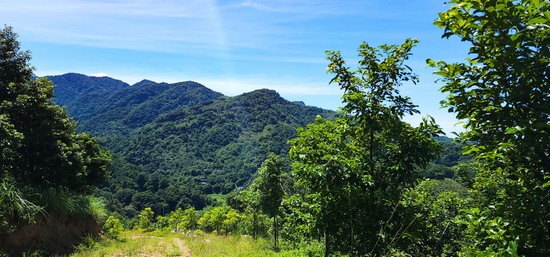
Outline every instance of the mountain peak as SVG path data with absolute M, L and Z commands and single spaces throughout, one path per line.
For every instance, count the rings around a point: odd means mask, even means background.
M 144 79 L 132 85 L 132 87 L 136 87 L 152 84 L 158 84 L 155 82 L 150 80 Z
M 129 87 L 129 85 L 122 81 L 105 76 L 101 77 L 88 76 L 83 74 L 75 73 L 68 73 L 61 75 L 45 76 L 57 86 L 54 90 L 55 97 L 54 101 L 61 105 L 67 105 L 74 100 L 79 97 L 93 92 L 100 93 L 110 92 L 124 88 Z
M 281 104 L 289 103 L 286 99 L 282 98 L 278 92 L 274 90 L 263 88 L 265 89 L 259 89 L 249 92 L 240 95 L 236 97 L 236 100 L 240 102 L 245 103 L 249 105 L 260 105 Z

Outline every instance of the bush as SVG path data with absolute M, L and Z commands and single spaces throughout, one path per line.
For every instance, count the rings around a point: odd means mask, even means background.
M 208 211 L 199 219 L 198 224 L 202 229 L 208 232 L 214 232 L 222 234 L 227 234 L 236 232 L 238 228 L 237 224 L 241 221 L 242 216 L 229 206 L 223 206 L 214 208 Z
M 105 234 L 106 237 L 112 239 L 117 239 L 123 230 L 122 224 L 121 224 L 119 219 L 114 218 L 113 216 L 109 216 L 109 217 L 103 227 Z
M 153 219 L 154 213 L 151 209 L 152 208 L 144 208 L 146 209 L 142 210 L 140 216 L 139 214 L 140 219 L 139 224 L 139 228 L 147 230 L 150 229 L 151 225 L 151 220 Z

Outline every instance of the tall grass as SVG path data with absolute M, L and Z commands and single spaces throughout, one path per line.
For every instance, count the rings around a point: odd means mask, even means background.
M 18 189 L 14 183 L 4 178 L 0 184 L 0 227 L 6 227 L 14 224 L 9 223 L 19 222 L 23 221 L 32 222 L 35 214 L 44 211 L 42 207 L 39 206 L 28 200 L 24 193 L 19 189 Z
M 54 215 L 69 216 L 85 219 L 93 218 L 99 222 L 106 221 L 107 215 L 104 200 L 93 197 L 70 194 L 63 190 L 57 189 L 52 189 L 42 190 L 25 188 L 17 185 L 8 179 L 4 178 L 0 184 L 0 229 L 5 233 L 9 233 L 24 223 L 30 223 L 34 222 L 35 215 L 40 213 L 46 216 Z
M 97 223 L 103 222 L 107 218 L 105 205 L 101 199 L 80 195 L 71 194 L 61 189 L 49 189 L 43 190 L 17 185 L 5 177 L 0 183 L 0 256 L 19 256 L 22 251 L 28 251 L 24 255 L 37 256 L 41 255 L 48 256 L 54 253 L 70 251 L 82 233 L 96 233 L 101 230 Z M 37 226 L 27 224 L 39 222 Z M 44 240 L 41 235 L 49 235 Z M 52 239 L 56 243 L 51 245 Z
M 52 188 L 50 189 L 35 191 L 30 200 L 36 204 L 43 207 L 46 213 L 49 215 L 70 216 L 82 219 L 88 219 L 93 218 L 101 222 L 106 220 L 107 216 L 107 212 L 104 201 L 102 199 L 89 196 L 68 193 L 66 190 Z

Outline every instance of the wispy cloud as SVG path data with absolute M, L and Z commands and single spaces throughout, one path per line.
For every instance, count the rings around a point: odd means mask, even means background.
M 208 5 L 207 1 L 195 0 L 188 0 L 184 2 L 164 0 L 157 1 L 149 0 L 134 1 L 128 0 L 102 1 L 86 0 L 77 1 L 67 0 L 51 0 L 46 2 L 38 0 L 22 0 L 20 1 L 11 1 L 8 3 L 3 3 L 4 7 L 9 10 L 18 12 L 42 13 L 46 14 L 51 13 L 65 14 L 71 16 L 76 16 L 81 15 L 88 16 L 106 16 L 115 15 L 119 17 L 141 16 L 166 17 L 203 17 L 204 13 L 196 11 L 203 9 Z
M 284 10 L 275 8 L 262 4 L 255 2 L 251 1 L 253 0 L 249 0 L 247 1 L 239 4 L 236 6 L 249 7 L 261 10 L 267 10 L 269 11 L 280 12 Z
M 32 36 L 33 40 L 49 42 L 113 48 L 122 48 L 152 51 L 171 51 L 180 53 L 190 48 L 199 48 L 220 49 L 220 39 L 227 48 L 283 49 L 306 33 L 312 33 L 293 26 L 287 26 L 289 22 L 304 21 L 321 16 L 334 15 L 356 9 L 348 7 L 353 1 L 344 6 L 338 1 L 261 1 L 255 0 L 245 1 L 226 1 L 219 4 L 212 0 L 172 1 L 167 0 L 157 1 L 150 0 L 132 1 L 128 0 L 108 1 L 85 0 L 81 1 L 57 0 L 48 1 L 36 0 L 22 0 L 18 1 L 4 1 L 0 13 L 6 23 L 17 26 L 18 32 L 22 29 Z
M 308 0 L 246 0 L 233 6 L 252 8 L 258 10 L 275 12 L 298 13 L 313 15 L 338 15 L 356 13 L 361 9 L 356 7 L 364 7 L 369 5 L 367 1 L 356 1 L 352 0 L 346 1 L 346 4 L 342 4 L 342 2 L 337 0 L 320 0 L 316 1 Z

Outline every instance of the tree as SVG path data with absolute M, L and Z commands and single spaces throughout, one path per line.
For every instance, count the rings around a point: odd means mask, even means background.
M 30 51 L 20 51 L 20 44 L 17 40 L 18 35 L 12 31 L 12 27 L 5 27 L 0 34 L 0 60 L 3 60 L 0 63 L 0 100 L 5 100 L 12 97 L 10 90 L 10 83 L 19 84 L 23 84 L 31 80 L 31 75 L 32 77 L 34 67 L 31 67 L 28 62 L 31 58 Z
M 257 177 L 253 182 L 250 188 L 252 192 L 257 192 L 257 205 L 261 211 L 269 216 L 269 217 L 274 219 L 273 225 L 274 237 L 274 248 L 278 250 L 278 225 L 277 218 L 279 215 L 279 209 L 284 196 L 283 183 L 283 179 L 286 175 L 283 169 L 284 164 L 281 158 L 271 153 L 258 170 Z M 256 216 L 254 216 L 255 220 L 256 223 Z
M 34 70 L 28 63 L 31 57 L 29 51 L 24 52 L 20 51 L 17 34 L 13 32 L 11 27 L 5 27 L 0 33 L 0 131 L 2 138 L 0 145 L 0 167 L 2 171 L 2 178 L 9 178 L 19 183 L 38 188 L 59 188 L 78 193 L 90 193 L 94 187 L 104 181 L 109 171 L 110 158 L 108 153 L 102 153 L 93 138 L 86 134 L 78 134 L 74 131 L 77 125 L 68 115 L 65 110 L 52 102 L 54 85 L 46 78 L 31 79 Z
M 198 224 L 204 231 L 217 233 L 227 235 L 228 233 L 235 232 L 237 228 L 237 224 L 241 217 L 235 210 L 228 206 L 223 206 L 221 207 L 216 207 L 209 210 L 199 219 Z
M 258 234 L 258 217 L 260 212 L 259 201 L 259 191 L 244 190 L 237 193 L 232 197 L 228 198 L 228 202 L 231 206 L 244 213 L 248 218 L 252 216 L 252 227 L 250 230 L 254 239 L 257 240 Z
M 0 36 L 0 104 L 10 96 L 10 83 L 23 83 L 29 80 L 33 73 L 33 68 L 27 63 L 30 59 L 30 52 L 19 51 L 20 48 L 17 40 L 17 34 L 12 31 L 11 27 L 6 27 L 1 31 Z M 4 151 L 10 148 L 9 146 L 13 147 L 16 137 L 22 138 L 21 134 L 13 130 L 13 124 L 9 123 L 9 118 L 6 114 L 0 113 L 1 123 L 0 131 L 1 135 L 0 150 L 0 172 L 4 175 Z
M 428 61 L 428 65 L 439 68 L 437 73 L 445 84 L 440 90 L 449 96 L 441 103 L 463 121 L 466 132 L 458 134 L 461 142 L 475 142 L 466 146 L 465 152 L 475 155 L 479 167 L 474 186 L 485 199 L 482 207 L 496 206 L 494 216 L 504 217 L 511 224 L 507 235 L 511 238 L 519 238 L 521 242 L 519 249 L 529 255 L 547 251 L 550 244 L 550 225 L 547 221 L 549 211 L 549 181 L 550 161 L 548 149 L 550 149 L 550 107 L 548 103 L 550 99 L 550 50 L 548 46 L 550 41 L 550 5 L 549 1 L 529 0 L 494 0 L 488 1 L 466 0 L 451 0 L 449 4 L 454 4 L 448 11 L 439 14 L 439 18 L 434 24 L 444 29 L 443 37 L 448 38 L 454 35 L 471 45 L 469 52 L 472 58 L 467 58 L 465 63 L 452 63 Z
M 181 227 L 187 230 L 193 230 L 197 227 L 198 223 L 197 212 L 193 207 L 190 208 L 185 210 L 182 217 Z
M 4 178 L 4 171 L 5 169 L 4 164 L 5 160 L 8 162 L 12 161 L 16 153 L 16 150 L 20 145 L 23 135 L 15 130 L 13 124 L 9 123 L 9 119 L 6 115 L 0 114 L 0 174 L 2 174 L 2 178 Z M 6 170 L 12 170 L 12 167 L 6 167 Z
M 454 222 L 460 215 L 460 210 L 469 207 L 472 201 L 472 198 L 462 198 L 455 192 L 449 191 L 443 192 L 439 189 L 442 181 L 427 180 L 423 180 L 416 186 L 405 191 L 403 203 L 408 209 L 412 209 L 417 219 L 411 225 L 408 230 L 409 236 L 416 239 L 407 246 L 407 253 L 411 256 L 456 256 L 461 251 L 465 236 L 463 232 L 464 226 L 457 226 Z
M 124 230 L 121 223 L 119 219 L 114 218 L 113 216 L 109 216 L 109 217 L 103 226 L 103 230 L 105 231 L 105 236 L 111 239 L 118 239 L 119 236 L 123 231 Z
M 151 223 L 153 219 L 154 215 L 154 212 L 150 209 L 152 208 L 144 208 L 146 209 L 142 210 L 140 215 L 139 216 L 140 219 L 139 224 L 139 228 L 147 230 L 148 229 L 151 227 Z
M 183 212 L 181 208 L 179 208 L 175 211 L 172 211 L 170 215 L 169 221 L 173 229 L 175 229 L 175 232 L 178 233 L 181 226 L 180 224 L 182 223 L 183 217 Z
M 396 237 L 403 233 L 403 222 L 411 222 L 404 215 L 399 204 L 403 190 L 414 185 L 417 178 L 415 171 L 417 166 L 424 167 L 437 156 L 440 146 L 432 137 L 442 133 L 440 128 L 430 119 L 425 118 L 418 128 L 414 128 L 409 124 L 401 121 L 405 114 L 420 113 L 407 97 L 399 95 L 398 87 L 404 82 L 416 83 L 418 79 L 404 63 L 408 58 L 411 50 L 418 41 L 414 39 L 407 39 L 403 45 L 384 45 L 374 49 L 364 42 L 358 50 L 360 59 L 358 71 L 351 72 L 338 52 L 327 52 L 329 63 L 328 72 L 336 75 L 330 83 L 338 83 L 344 94 L 342 98 L 345 105 L 342 109 L 342 115 L 334 121 L 327 121 L 320 116 L 315 123 L 300 131 L 300 137 L 290 141 L 291 145 L 290 156 L 295 162 L 293 171 L 297 178 L 308 190 L 309 197 L 314 197 L 320 215 L 315 217 L 316 227 L 325 233 L 326 256 L 333 251 L 337 251 L 359 255 L 371 253 L 380 253 L 395 242 Z

